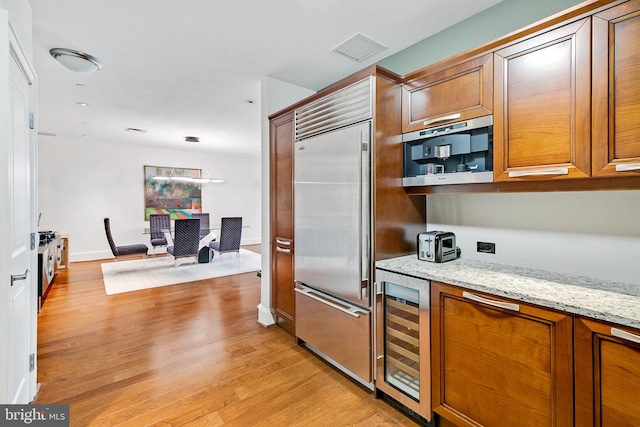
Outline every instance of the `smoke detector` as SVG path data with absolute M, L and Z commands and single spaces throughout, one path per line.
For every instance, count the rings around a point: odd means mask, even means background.
M 334 52 L 356 62 L 360 62 L 365 59 L 387 48 L 387 47 L 360 33 L 358 33 L 353 36 L 332 50 Z

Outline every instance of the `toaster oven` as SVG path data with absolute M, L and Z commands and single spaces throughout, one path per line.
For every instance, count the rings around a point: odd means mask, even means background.
M 457 258 L 455 234 L 451 232 L 437 231 L 419 233 L 417 237 L 418 259 L 438 263 L 454 260 Z

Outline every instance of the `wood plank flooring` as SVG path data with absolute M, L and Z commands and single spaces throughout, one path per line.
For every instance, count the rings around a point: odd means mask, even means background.
M 38 382 L 42 385 L 34 403 L 43 404 L 70 403 L 70 426 L 77 426 L 370 426 L 416 426 L 415 422 L 297 345 L 292 337 L 278 327 L 264 328 L 257 323 L 257 307 L 260 302 L 260 278 L 251 273 L 108 296 L 104 292 L 100 264 L 105 261 L 71 263 L 69 269 L 60 271 L 39 315 L 38 348 Z

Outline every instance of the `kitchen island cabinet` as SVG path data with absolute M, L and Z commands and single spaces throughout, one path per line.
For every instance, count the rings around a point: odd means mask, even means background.
M 503 298 L 499 298 L 432 281 L 431 292 L 433 361 L 432 367 L 434 412 L 458 426 L 492 426 L 507 425 L 530 426 L 573 426 L 573 398 L 572 319 L 570 315 Z
M 640 128 L 638 122 L 640 115 L 640 0 L 632 0 L 593 15 L 593 158 L 592 175 L 598 177 L 627 176 L 640 176 Z
M 576 426 L 640 426 L 640 330 L 585 318 L 579 316 L 575 321 L 576 405 Z
M 294 114 L 291 112 L 272 119 L 270 123 L 271 164 L 271 247 L 272 267 L 271 272 L 272 294 L 272 302 L 276 323 L 292 335 L 295 335 L 294 320 L 295 306 L 294 288 L 293 239 L 293 159 L 294 137 Z

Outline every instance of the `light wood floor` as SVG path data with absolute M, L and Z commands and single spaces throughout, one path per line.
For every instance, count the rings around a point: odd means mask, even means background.
M 71 264 L 69 269 L 60 271 L 39 316 L 38 349 L 38 381 L 42 386 L 34 404 L 70 403 L 70 422 L 71 426 L 281 426 L 416 426 L 413 421 L 344 376 L 295 343 L 294 338 L 276 326 L 265 328 L 256 323 L 260 292 L 260 280 L 255 273 L 250 273 L 110 296 L 105 295 L 99 261 Z

